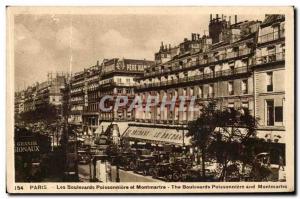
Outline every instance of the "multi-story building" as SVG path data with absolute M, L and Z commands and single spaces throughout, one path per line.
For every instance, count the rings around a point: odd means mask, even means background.
M 111 96 L 111 98 L 105 101 L 105 107 L 113 106 L 111 110 L 104 111 L 100 109 L 100 120 L 101 124 L 99 130 L 104 130 L 113 122 L 119 122 L 119 124 L 113 127 L 119 132 L 125 131 L 128 121 L 133 121 L 134 117 L 134 111 L 128 111 L 128 107 L 134 98 L 134 88 L 136 85 L 135 79 L 139 77 L 143 76 L 145 69 L 154 64 L 153 61 L 144 60 L 126 59 L 112 58 L 114 59 L 107 59 L 103 60 L 101 76 L 99 84 L 100 88 L 100 94 L 99 103 L 106 96 Z M 127 105 L 120 107 L 115 109 L 114 106 L 116 102 L 118 96 L 127 97 L 128 101 Z M 120 103 L 125 99 L 120 99 Z
M 85 80 L 85 72 L 83 71 L 76 73 L 71 77 L 70 84 L 70 102 L 69 100 L 70 105 L 69 122 L 70 123 L 82 126 L 82 117 L 84 106 L 88 104 L 87 101 L 85 104 L 85 96 L 84 92 Z
M 117 96 L 127 96 L 130 103 L 134 96 L 135 79 L 139 77 L 143 76 L 144 70 L 149 66 L 153 64 L 153 61 L 141 60 L 127 59 L 123 59 L 113 58 L 115 59 L 105 60 L 104 59 L 102 73 L 100 83 L 99 81 L 100 87 L 100 99 L 106 95 L 110 95 L 114 98 L 109 101 L 105 101 L 109 104 L 114 104 L 115 100 L 116 100 Z M 112 110 L 105 112 L 100 110 L 101 121 L 131 121 L 134 117 L 132 112 L 127 112 L 127 107 L 123 107 L 116 110 L 112 109 Z
M 70 82 L 70 107 L 69 122 L 82 126 L 84 132 L 91 134 L 104 131 L 113 123 L 119 133 L 123 133 L 124 126 L 129 127 L 125 133 L 123 138 L 148 141 L 152 143 L 169 143 L 177 145 L 186 144 L 188 140 L 184 137 L 187 122 L 199 117 L 202 105 L 206 102 L 212 100 L 216 101 L 219 109 L 227 108 L 248 109 L 252 115 L 260 119 L 259 123 L 258 136 L 275 143 L 284 143 L 285 125 L 285 86 L 284 82 L 285 72 L 285 41 L 284 28 L 285 18 L 281 15 L 267 15 L 264 21 L 238 21 L 235 15 L 233 21 L 222 15 L 214 18 L 211 14 L 209 25 L 209 35 L 202 35 L 193 32 L 190 40 L 186 38 L 179 44 L 175 46 L 161 44 L 160 48 L 154 55 L 156 61 L 138 60 L 121 58 L 106 59 L 101 63 L 74 74 Z M 61 104 L 61 92 L 65 82 L 64 77 L 57 77 L 28 88 L 24 92 L 16 94 L 15 110 L 19 112 L 32 110 L 44 103 Z M 143 100 L 142 104 L 144 108 L 148 96 L 157 96 L 160 102 L 164 98 L 168 101 L 176 99 L 175 107 L 173 109 L 169 103 L 161 110 L 161 102 L 147 110 L 127 110 L 133 99 L 138 96 Z M 117 109 L 113 109 L 119 96 L 128 97 L 128 103 Z M 109 110 L 101 110 L 98 105 L 106 96 L 110 96 L 105 102 L 105 108 L 112 106 Z M 188 111 L 192 96 L 195 97 L 195 110 Z M 185 96 L 184 109 L 180 110 L 179 96 Z
M 255 116 L 259 118 L 259 136 L 267 139 L 272 142 L 285 143 L 285 114 L 286 116 L 285 107 L 285 26 L 285 19 L 284 15 L 266 15 L 265 19 L 260 25 L 255 58 L 254 70 L 255 100 L 256 107 L 255 112 Z
M 49 72 L 48 76 L 48 80 L 44 82 L 40 83 L 37 83 L 31 86 L 20 92 L 17 96 L 18 96 L 15 101 L 15 103 L 18 103 L 18 113 L 33 111 L 42 107 L 49 104 L 53 105 L 59 108 L 62 104 L 62 100 L 63 94 L 62 92 L 65 87 L 66 81 L 67 76 L 64 74 L 50 74 Z
M 36 109 L 35 103 L 36 97 L 36 92 L 37 88 L 36 85 L 34 85 L 29 87 L 25 90 L 24 91 L 24 112 L 27 112 L 32 111 Z
M 84 102 L 82 118 L 83 124 L 83 130 L 90 133 L 94 132 L 98 127 L 99 123 L 99 96 L 100 98 L 99 83 L 100 79 L 101 67 L 98 62 L 98 60 L 96 65 L 91 67 L 84 70 L 84 85 L 83 90 Z
M 44 82 L 40 83 L 39 82 L 36 86 L 35 107 L 36 108 L 42 107 L 43 106 L 49 104 L 53 105 L 57 107 L 62 106 L 63 90 L 65 88 L 67 77 L 66 75 L 62 73 L 58 73 L 54 74 L 49 72 L 48 76 L 48 80 Z
M 225 108 L 248 109 L 254 114 L 254 103 L 253 76 L 252 67 L 258 29 L 261 22 L 257 21 L 248 21 L 238 22 L 236 16 L 233 24 L 230 19 L 228 21 L 223 16 L 220 19 L 217 14 L 216 18 L 211 18 L 209 26 L 209 31 L 212 35 L 200 37 L 200 34 L 192 34 L 191 40 L 185 39 L 178 47 L 177 55 L 157 56 L 163 52 L 161 47 L 159 52 L 155 54 L 156 64 L 148 68 L 144 76 L 138 79 L 138 85 L 135 93 L 145 100 L 149 96 L 158 96 L 161 101 L 165 96 L 167 100 L 180 96 L 185 96 L 187 100 L 185 102 L 185 110 L 179 110 L 179 103 L 176 103 L 174 110 L 167 106 L 162 110 L 159 104 L 151 108 L 151 111 L 135 111 L 135 119 L 138 123 L 131 126 L 127 132 L 136 132 L 133 134 L 124 134 L 131 139 L 138 139 L 153 141 L 151 135 L 154 133 L 142 134 L 147 128 L 149 132 L 155 132 L 163 137 L 170 138 L 167 142 L 178 144 L 183 144 L 179 140 L 184 138 L 178 131 L 179 127 L 184 130 L 188 121 L 195 119 L 199 117 L 202 104 L 206 101 L 216 100 L 219 108 Z M 187 110 L 190 103 L 191 95 L 196 97 L 195 106 L 199 111 L 191 111 Z M 150 135 L 143 138 L 140 135 Z M 161 59 L 166 57 L 170 59 Z
M 24 112 L 24 96 L 25 98 L 24 93 L 25 95 L 24 91 L 19 91 L 21 92 L 16 92 L 15 95 L 14 103 L 15 111 L 15 115 L 17 115 L 23 112 Z

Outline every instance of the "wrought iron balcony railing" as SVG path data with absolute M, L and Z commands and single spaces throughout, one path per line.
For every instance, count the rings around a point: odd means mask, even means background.
M 174 65 L 170 68 L 161 70 L 162 71 L 154 71 L 146 73 L 145 74 L 146 77 L 151 76 L 153 76 L 170 72 L 178 71 L 184 68 L 188 68 L 197 66 L 202 65 L 208 64 L 212 64 L 212 63 L 228 59 L 236 58 L 242 56 L 248 55 L 251 53 L 251 49 L 249 48 L 245 48 L 245 49 L 237 51 L 229 52 L 220 54 L 210 57 L 209 57 L 206 59 L 202 59 L 195 61 L 191 61 L 187 63 L 184 63 L 180 65 L 178 63 L 172 64 Z
M 260 44 L 272 41 L 286 37 L 285 36 L 285 29 L 282 29 L 278 31 L 265 34 L 258 37 L 258 43 Z
M 182 83 L 197 81 L 202 80 L 211 79 L 221 77 L 231 76 L 234 75 L 246 73 L 250 71 L 250 68 L 246 66 L 242 67 L 241 67 L 233 69 L 223 70 L 209 73 L 205 73 L 200 75 L 188 76 L 176 79 L 168 80 L 153 83 L 143 84 L 136 87 L 138 88 L 147 88 L 164 86 L 177 84 Z
M 254 65 L 259 65 L 264 64 L 271 63 L 279 61 L 284 61 L 285 59 L 285 53 L 283 52 L 279 52 L 281 53 L 276 53 L 263 56 L 257 57 L 254 58 Z

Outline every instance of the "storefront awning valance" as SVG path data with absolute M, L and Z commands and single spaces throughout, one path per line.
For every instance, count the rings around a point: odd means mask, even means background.
M 129 140 L 141 141 L 158 144 L 168 144 L 179 145 L 183 145 L 183 141 L 185 145 L 190 145 L 190 138 L 189 138 L 185 136 L 183 138 L 183 134 L 182 130 L 178 130 L 169 128 L 164 128 L 146 127 L 130 126 L 125 132 L 122 137 Z M 186 129 L 184 133 L 188 133 Z

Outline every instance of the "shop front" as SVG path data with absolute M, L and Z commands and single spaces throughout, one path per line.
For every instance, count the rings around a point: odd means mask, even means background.
M 147 144 L 164 145 L 185 146 L 190 146 L 190 138 L 186 137 L 185 133 L 188 131 L 183 129 L 178 130 L 177 128 L 159 127 L 136 126 L 129 126 L 127 130 L 125 132 L 122 137 L 122 141 L 123 140 L 138 142 Z

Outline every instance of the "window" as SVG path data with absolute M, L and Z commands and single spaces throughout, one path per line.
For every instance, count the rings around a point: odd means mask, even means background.
M 233 73 L 234 73 L 234 67 L 235 69 L 234 65 L 235 65 L 234 61 L 227 63 L 229 64 L 230 72 Z
M 229 81 L 228 84 L 228 93 L 229 95 L 233 95 L 234 94 L 233 87 L 233 81 Z
M 186 89 L 184 87 L 182 90 L 182 95 L 185 96 L 186 96 Z
M 274 34 L 274 38 L 273 39 L 275 40 L 279 38 L 279 31 L 280 27 L 278 24 L 273 27 Z
M 273 72 L 267 72 L 267 92 L 269 92 L 273 91 Z
M 120 95 L 122 93 L 122 89 L 117 89 L 117 91 Z
M 190 88 L 190 96 L 194 96 L 194 88 Z
M 199 98 L 203 98 L 203 86 L 199 86 L 198 96 Z
M 215 70 L 215 67 L 213 66 L 210 67 L 210 72 L 214 74 Z
M 272 46 L 268 48 L 268 59 L 269 57 L 268 62 L 270 62 L 276 61 L 276 53 L 275 46 Z
M 243 58 L 241 61 L 241 67 L 246 67 L 248 64 L 248 58 Z
M 241 91 L 242 89 L 242 94 L 247 94 L 248 92 L 248 80 L 242 80 Z
M 214 89 L 213 84 L 210 84 L 209 87 L 209 95 L 207 96 L 212 97 L 214 96 Z
M 234 103 L 228 103 L 227 109 L 228 108 L 230 110 L 234 109 Z
M 266 113 L 267 125 L 270 126 L 275 126 L 279 125 L 279 126 L 283 125 L 283 107 L 282 105 L 276 106 L 274 106 L 274 100 L 266 100 Z
M 241 106 L 241 110 L 242 114 L 246 114 L 244 113 L 249 110 L 249 103 L 247 102 L 242 102 Z
M 274 101 L 272 100 L 267 100 L 266 103 L 266 112 L 267 126 L 274 126 Z
M 275 109 L 275 122 L 283 122 L 283 107 L 281 106 L 276 106 Z

